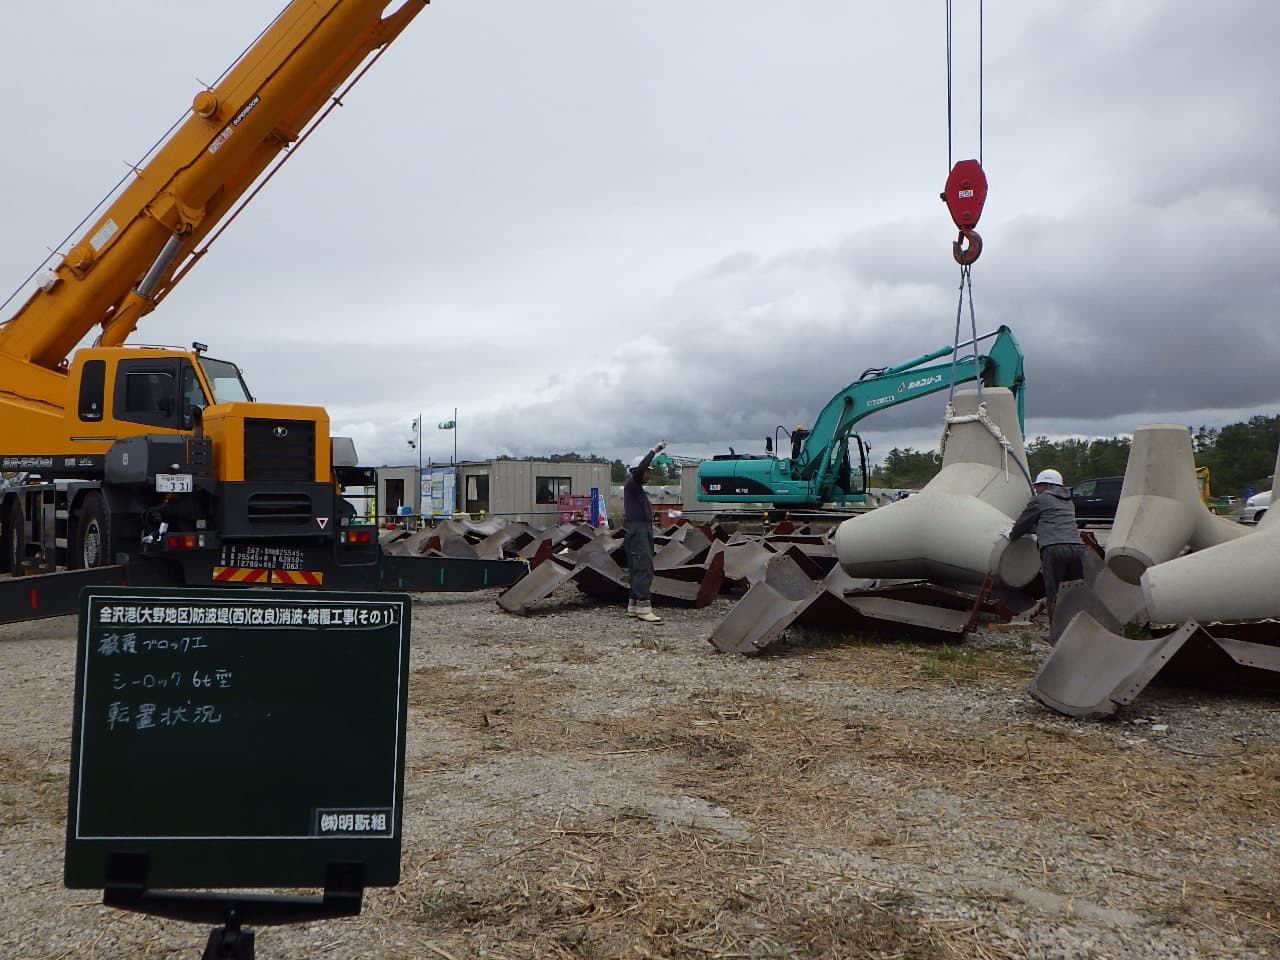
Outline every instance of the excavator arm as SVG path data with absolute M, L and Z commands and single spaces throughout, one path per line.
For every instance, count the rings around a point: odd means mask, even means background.
M 833 449 L 848 439 L 855 424 L 870 414 L 950 388 L 951 384 L 981 379 L 983 385 L 1006 387 L 1015 393 L 1020 424 L 1023 416 L 1022 389 L 1024 378 L 1022 354 L 1009 328 L 1003 326 L 975 342 L 992 341 L 986 353 L 970 353 L 939 364 L 925 365 L 974 346 L 974 342 L 939 349 L 891 367 L 869 369 L 857 380 L 832 397 L 817 416 L 793 462 L 793 476 L 798 480 L 825 482 L 830 480 Z
M 195 95 L 190 114 L 144 165 L 11 319 L 0 326 L 0 357 L 57 371 L 82 338 L 98 325 L 100 346 L 119 346 L 200 255 L 199 245 L 250 191 L 275 160 L 324 116 L 325 105 L 336 101 L 337 89 L 373 55 L 390 44 L 431 0 L 405 0 L 390 13 L 387 0 L 292 0 L 216 85 Z M 37 388 L 33 399 L 54 403 Z

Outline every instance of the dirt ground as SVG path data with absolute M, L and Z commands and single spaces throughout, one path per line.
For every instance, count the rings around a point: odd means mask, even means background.
M 368 891 L 359 918 L 257 929 L 260 958 L 511 960 L 530 958 L 902 958 L 906 960 L 1004 960 L 1008 958 L 1269 958 L 1280 956 L 1280 706 L 1269 699 L 1152 686 L 1117 719 L 1091 724 L 1053 715 L 1024 692 L 1048 648 L 1042 623 L 1022 631 L 987 628 L 959 647 L 792 631 L 765 658 L 718 654 L 705 640 L 734 602 L 724 597 L 705 610 L 665 609 L 663 624 L 642 624 L 565 586 L 522 619 L 502 612 L 492 593 L 415 596 L 402 883 Z M 109 910 L 92 891 L 66 891 L 61 879 L 73 687 L 75 620 L 64 618 L 0 628 L 0 957 L 14 959 L 200 957 L 209 928 Z

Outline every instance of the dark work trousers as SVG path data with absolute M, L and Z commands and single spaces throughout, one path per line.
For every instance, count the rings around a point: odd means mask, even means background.
M 1070 580 L 1082 580 L 1084 576 L 1084 547 L 1083 543 L 1069 544 L 1046 545 L 1040 552 L 1041 570 L 1044 583 L 1047 610 L 1051 625 L 1053 621 L 1057 595 L 1063 582 Z
M 638 601 L 649 601 L 654 574 L 654 529 L 651 520 L 628 520 L 624 524 L 625 535 L 624 542 L 629 573 L 631 599 Z

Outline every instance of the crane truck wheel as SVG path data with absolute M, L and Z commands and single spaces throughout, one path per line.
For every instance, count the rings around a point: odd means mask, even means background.
M 25 557 L 25 540 L 24 519 L 20 505 L 16 497 L 9 500 L 0 519 L 3 523 L 2 551 L 0 551 L 0 573 L 18 573 L 23 569 Z
M 90 492 L 85 496 L 79 511 L 73 548 L 68 567 L 82 569 L 109 565 L 114 562 L 110 531 L 110 518 L 100 493 Z

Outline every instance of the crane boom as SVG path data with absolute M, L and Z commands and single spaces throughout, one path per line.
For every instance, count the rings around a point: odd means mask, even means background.
M 0 574 L 124 565 L 143 582 L 198 585 L 234 582 L 378 586 L 384 572 L 376 535 L 353 527 L 354 507 L 342 496 L 345 486 L 370 484 L 373 471 L 358 466 L 353 443 L 331 436 L 329 414 L 320 406 L 255 401 L 236 364 L 208 356 L 199 342 L 187 349 L 125 345 L 137 325 L 201 257 L 212 241 L 331 108 L 430 0 L 291 0 L 215 85 L 196 93 L 190 110 L 94 216 L 86 233 L 66 250 L 43 283 L 0 329 L 0 470 L 23 474 L 23 482 L 0 487 Z M 97 327 L 97 345 L 78 346 Z
M 289 145 L 294 143 L 361 63 L 392 41 L 431 0 L 406 0 L 387 16 L 388 0 L 292 0 L 216 85 L 195 95 L 190 113 L 86 232 L 12 318 L 0 326 L 0 357 L 51 370 L 61 369 L 69 353 L 96 326 L 101 327 L 99 346 L 119 346 L 171 288 L 183 265 L 196 255 L 196 248 Z M 28 377 L 36 402 L 57 403 L 62 400 L 54 378 Z

